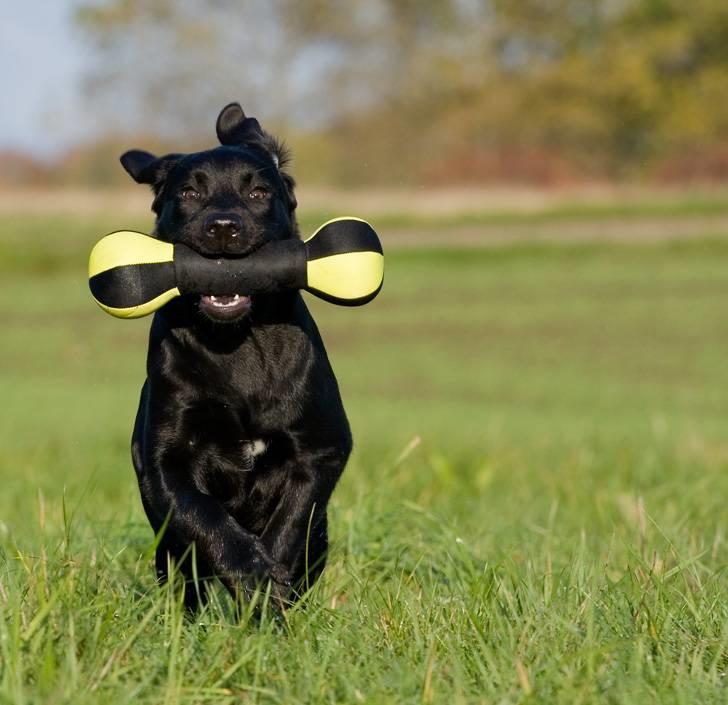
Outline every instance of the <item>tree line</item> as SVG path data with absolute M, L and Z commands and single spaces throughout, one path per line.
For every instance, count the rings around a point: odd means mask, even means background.
M 547 182 L 574 179 L 691 176 L 694 172 L 721 177 L 728 166 L 728 4 L 725 0 L 435 0 L 187 0 L 108 0 L 84 6 L 77 21 L 94 56 L 85 79 L 89 103 L 108 123 L 110 133 L 130 130 L 168 140 L 211 140 L 214 115 L 225 102 L 239 99 L 246 110 L 289 138 L 298 153 L 296 169 L 310 178 L 345 183 L 441 183 L 497 179 Z

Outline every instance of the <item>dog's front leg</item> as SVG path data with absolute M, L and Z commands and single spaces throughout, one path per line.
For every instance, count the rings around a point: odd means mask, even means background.
M 236 521 L 215 498 L 200 491 L 189 482 L 180 478 L 173 472 L 160 472 L 153 478 L 147 478 L 143 485 L 145 503 L 153 511 L 155 530 L 167 520 L 166 532 L 174 538 L 174 542 L 186 547 L 194 544 L 200 558 L 235 596 L 242 589 L 248 589 L 260 582 L 270 578 L 279 583 L 284 583 L 287 578 L 260 539 L 244 529 Z
M 306 589 L 323 569 L 328 545 L 327 532 L 326 505 L 348 458 L 349 450 L 345 447 L 316 452 L 308 452 L 305 460 L 297 459 L 281 469 L 286 476 L 283 492 L 261 536 L 262 541 L 275 562 L 288 571 L 288 581 Z

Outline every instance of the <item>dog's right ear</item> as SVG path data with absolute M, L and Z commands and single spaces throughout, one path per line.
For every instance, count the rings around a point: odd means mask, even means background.
M 151 174 L 149 168 L 157 159 L 156 155 L 140 150 L 130 150 L 121 155 L 120 160 L 123 167 L 132 178 L 138 183 L 153 183 L 150 179 Z
M 120 158 L 120 162 L 129 175 L 138 183 L 152 185 L 156 190 L 166 177 L 173 166 L 183 156 L 178 154 L 171 154 L 159 157 L 141 150 L 131 150 L 124 153 Z

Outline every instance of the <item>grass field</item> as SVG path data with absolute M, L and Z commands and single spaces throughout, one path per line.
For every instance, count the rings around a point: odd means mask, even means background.
M 100 235 L 121 225 L 113 216 L 16 217 L 0 216 L 0 449 L 0 703 L 287 703 L 713 703 L 728 702 L 728 418 L 728 238 L 637 244 L 521 244 L 494 248 L 389 250 L 385 288 L 374 304 L 353 311 L 311 301 L 344 393 L 357 448 L 330 505 L 332 552 L 323 579 L 298 607 L 279 619 L 265 607 L 261 618 L 236 613 L 222 591 L 195 621 L 185 619 L 174 591 L 155 586 L 151 556 L 153 539 L 140 506 L 127 446 L 144 367 L 148 319 L 121 322 L 103 315 L 89 299 L 84 270 L 88 248 Z

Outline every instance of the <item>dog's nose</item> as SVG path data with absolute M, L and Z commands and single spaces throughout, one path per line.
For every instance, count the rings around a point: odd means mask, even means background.
M 238 215 L 221 215 L 210 216 L 205 222 L 204 231 L 206 237 L 213 241 L 222 249 L 237 243 L 240 237 L 242 230 L 242 220 Z

